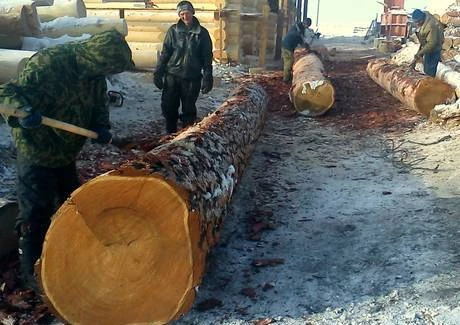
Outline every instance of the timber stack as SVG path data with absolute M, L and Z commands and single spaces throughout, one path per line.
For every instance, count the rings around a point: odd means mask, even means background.
M 263 127 L 268 96 L 261 86 L 251 83 L 243 83 L 214 113 L 168 142 L 150 151 L 139 161 L 127 163 L 124 167 L 93 179 L 76 190 L 57 212 L 47 233 L 37 271 L 46 298 L 56 314 L 71 324 L 114 324 L 137 323 L 165 324 L 179 317 L 190 309 L 195 297 L 195 291 L 204 274 L 207 254 L 218 240 L 220 228 L 228 205 Z M 66 245 L 62 245 L 62 238 L 66 238 Z
M 0 67 L 0 83 L 9 81 L 17 76 L 27 61 L 37 50 L 54 45 L 74 41 L 84 40 L 97 33 L 114 28 L 126 36 L 128 32 L 124 19 L 86 17 L 87 13 L 83 0 L 9 0 L 0 3 Z
M 378 59 L 369 61 L 367 68 L 367 72 L 372 79 L 396 98 L 409 107 L 425 116 L 429 116 L 432 109 L 437 105 L 450 103 L 454 102 L 456 98 L 454 88 L 442 81 L 431 77 L 409 68 L 408 66 L 392 64 L 388 59 Z
M 307 50 L 295 50 L 295 62 L 293 66 L 293 79 L 289 94 L 290 99 L 297 111 L 301 114 L 308 116 L 320 116 L 329 110 L 333 105 L 335 101 L 335 90 L 332 84 L 324 75 L 324 68 L 323 64 L 316 54 L 307 52 Z

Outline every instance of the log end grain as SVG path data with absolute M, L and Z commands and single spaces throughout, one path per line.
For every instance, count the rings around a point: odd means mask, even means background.
M 329 80 L 318 80 L 320 81 L 309 82 L 305 82 L 300 85 L 294 85 L 291 89 L 290 96 L 296 110 L 301 114 L 308 116 L 318 116 L 323 114 L 329 110 L 333 106 L 335 99 L 335 90 L 332 84 Z
M 448 84 L 437 79 L 428 78 L 420 81 L 417 87 L 417 91 L 414 98 L 414 102 L 417 109 L 422 115 L 428 116 L 435 106 L 441 104 L 446 104 L 454 102 L 456 97 L 454 88 L 449 85 Z
M 153 177 L 104 175 L 96 178 L 76 190 L 56 214 L 46 236 L 38 271 L 42 288 L 47 300 L 56 314 L 68 322 L 74 324 L 159 323 L 168 323 L 190 309 L 195 298 L 195 283 L 202 275 L 204 267 L 204 258 L 199 258 L 191 238 L 195 241 L 200 236 L 199 224 L 190 224 L 190 220 L 197 217 L 190 213 L 186 202 L 180 193 L 164 179 Z

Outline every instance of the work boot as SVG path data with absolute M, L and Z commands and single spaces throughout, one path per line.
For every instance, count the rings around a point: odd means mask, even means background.
M 166 121 L 166 132 L 169 134 L 176 133 L 177 131 L 177 122 L 174 122 Z
M 30 289 L 38 293 L 40 292 L 38 284 L 36 279 L 34 275 L 34 266 L 40 255 L 41 249 L 41 243 L 33 240 L 27 236 L 28 237 L 19 237 L 19 250 L 20 272 L 20 276 L 23 287 Z

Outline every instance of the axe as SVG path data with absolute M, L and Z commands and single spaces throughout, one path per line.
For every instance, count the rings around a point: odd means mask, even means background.
M 57 120 L 43 116 L 42 117 L 42 124 L 55 128 L 63 130 L 92 139 L 97 139 L 98 135 L 96 132 L 68 123 Z M 4 114 L 8 116 L 13 116 L 19 118 L 23 118 L 29 114 L 19 109 L 10 107 L 0 104 L 0 113 Z

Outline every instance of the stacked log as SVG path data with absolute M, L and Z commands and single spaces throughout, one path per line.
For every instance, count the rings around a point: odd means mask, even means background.
M 217 111 L 169 142 L 152 150 L 142 159 L 89 181 L 74 192 L 55 215 L 46 235 L 38 271 L 43 291 L 56 314 L 71 324 L 167 324 L 189 310 L 195 298 L 195 290 L 204 275 L 206 255 L 218 240 L 221 224 L 235 187 L 240 178 L 262 129 L 267 101 L 267 95 L 261 86 L 245 82 Z M 62 238 L 66 238 L 66 245 L 62 245 Z
M 24 67 L 28 60 L 36 52 L 32 51 L 11 50 L 7 49 L 0 49 L 0 65 L 1 69 L 0 78 L 0 83 L 8 82 L 9 80 L 17 78 L 17 77 Z
M 41 6 L 37 7 L 38 13 L 42 22 L 47 22 L 60 17 L 66 16 L 70 17 L 81 18 L 86 17 L 86 8 L 83 0 L 55 0 L 51 6 Z
M 437 105 L 451 103 L 455 101 L 455 91 L 451 86 L 444 82 L 409 68 L 408 66 L 401 66 L 393 64 L 388 59 L 376 59 L 368 62 L 367 71 L 370 77 L 378 84 L 407 106 L 425 116 L 429 116 L 432 109 Z
M 297 58 L 293 66 L 293 77 L 292 84 L 289 95 L 291 101 L 294 105 L 295 109 L 300 113 L 307 116 L 318 116 L 323 114 L 329 110 L 333 105 L 335 100 L 335 90 L 332 84 L 324 75 L 324 68 L 320 59 L 314 53 L 305 53 L 305 50 L 296 50 L 295 54 Z
M 63 17 L 57 18 L 49 22 L 42 23 L 42 32 L 44 36 L 54 38 L 60 37 L 65 35 L 74 36 L 80 36 L 84 34 L 88 34 L 93 35 L 105 31 L 115 29 L 126 36 L 128 32 L 126 21 L 124 19 L 120 19 L 97 17 L 92 17 L 78 18 L 65 16 Z

